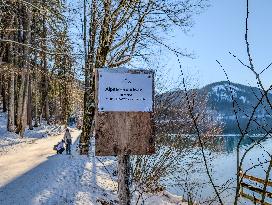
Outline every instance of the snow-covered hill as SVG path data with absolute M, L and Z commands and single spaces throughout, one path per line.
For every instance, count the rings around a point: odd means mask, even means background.
M 256 87 L 252 87 L 235 83 L 230 83 L 226 81 L 223 81 L 210 84 L 200 89 L 188 90 L 189 95 L 196 92 L 196 97 L 195 101 L 203 101 L 203 99 L 207 99 L 206 108 L 212 116 L 212 117 L 219 120 L 223 123 L 223 129 L 225 133 L 235 133 L 239 132 L 238 129 L 234 109 L 235 109 L 237 115 L 242 128 L 245 128 L 247 122 L 252 113 L 254 112 L 254 116 L 258 123 L 252 123 L 250 128 L 251 132 L 256 133 L 264 132 L 263 128 L 257 128 L 265 125 L 268 130 L 272 128 L 272 114 L 271 105 L 267 101 L 267 100 L 262 94 L 262 90 Z M 182 104 L 186 107 L 185 98 L 185 92 L 182 90 L 175 91 L 169 92 L 157 96 L 157 103 L 161 103 L 161 101 L 166 101 L 170 104 L 174 106 Z M 268 94 L 268 99 L 272 105 L 272 94 L 271 90 Z M 258 105 L 256 109 L 254 107 Z M 260 103 L 258 102 L 262 99 Z
M 262 95 L 263 91 L 256 87 L 252 87 L 234 83 L 224 82 L 219 82 L 208 85 L 201 89 L 200 88 L 200 92 L 207 94 L 207 101 L 208 109 L 215 111 L 214 113 L 218 113 L 216 117 L 224 123 L 224 131 L 227 133 L 238 133 L 238 128 L 236 118 L 236 114 L 242 129 L 244 130 L 249 119 L 254 112 L 254 121 L 250 125 L 249 129 L 248 129 L 250 133 L 260 133 L 267 132 L 261 127 L 264 126 L 266 130 L 270 130 L 272 127 L 272 111 L 269 103 L 272 103 L 272 94 L 268 92 L 268 96 L 269 104 L 266 98 Z
M 262 90 L 258 88 L 243 85 L 234 83 L 229 83 L 225 81 L 210 84 L 200 89 L 200 92 L 207 93 L 208 95 L 208 103 L 209 107 L 213 108 L 222 113 L 227 112 L 231 112 L 233 109 L 232 103 L 234 99 L 236 103 L 241 106 L 241 109 L 248 111 L 252 111 L 254 106 L 258 104 L 258 100 L 262 98 Z M 265 98 L 263 96 L 262 105 L 258 106 L 256 113 L 262 115 L 266 112 L 263 108 L 270 108 Z M 272 102 L 272 94 L 268 92 L 268 97 Z

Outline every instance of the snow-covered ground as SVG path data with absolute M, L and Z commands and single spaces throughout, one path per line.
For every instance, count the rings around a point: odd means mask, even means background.
M 17 134 L 13 133 L 7 131 L 6 126 L 7 128 L 7 118 L 6 113 L 1 113 L 0 111 L 0 156 L 9 150 L 14 148 L 13 144 L 14 145 L 18 144 L 17 145 L 25 143 L 32 143 L 38 139 L 45 138 L 45 137 L 57 135 L 63 132 L 64 127 L 59 125 L 47 125 L 46 123 L 42 123 L 42 125 L 38 127 L 34 127 L 34 129 L 33 130 L 29 130 L 27 129 L 24 134 L 25 136 L 24 138 L 20 138 Z
M 5 117 L 2 113 L 0 117 L 0 205 L 62 205 L 69 204 L 82 205 L 105 204 L 118 204 L 117 195 L 117 185 L 116 178 L 113 174 L 116 168 L 116 159 L 113 157 L 97 157 L 91 152 L 90 156 L 82 156 L 77 154 L 76 148 L 80 131 L 75 129 L 71 130 L 73 140 L 72 155 L 57 155 L 53 149 L 53 145 L 62 139 L 63 133 L 49 137 L 48 133 L 58 133 L 58 128 L 43 126 L 32 131 L 27 131 L 25 139 L 19 139 L 17 135 L 6 132 Z M 163 192 L 156 195 L 145 194 L 144 199 L 144 204 L 163 204 L 167 205 L 182 204 L 182 198 L 174 196 L 167 192 Z M 136 204 L 134 199 L 131 204 Z M 137 204 L 143 204 L 142 202 Z

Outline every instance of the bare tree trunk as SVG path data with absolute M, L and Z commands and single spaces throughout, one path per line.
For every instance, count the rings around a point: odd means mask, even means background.
M 59 84 L 58 88 L 60 92 L 59 93 L 59 107 L 58 114 L 59 112 L 60 119 L 59 119 L 62 124 L 64 123 L 63 110 L 63 97 L 62 88 L 61 90 L 62 86 L 63 85 Z
M 86 76 L 85 78 L 85 85 L 84 102 L 84 108 L 83 123 L 83 127 L 82 134 L 80 140 L 80 154 L 87 155 L 89 150 L 89 143 L 92 132 L 92 125 L 94 117 L 95 111 L 95 101 L 94 97 L 95 93 L 94 82 L 94 76 L 91 77 L 92 80 L 91 81 L 89 76 Z M 86 82 L 90 82 L 88 83 L 86 83 Z
M 15 73 L 13 73 L 14 77 L 14 116 L 15 114 L 14 119 L 15 130 L 16 130 L 18 123 L 17 125 L 18 119 L 17 121 L 18 117 L 17 115 L 18 109 L 18 102 L 19 88 L 18 90 L 19 86 L 18 79 L 19 79 L 19 75 Z M 16 59 L 17 61 L 17 56 Z
M 37 94 L 38 87 L 37 80 L 37 67 L 38 55 L 38 51 L 36 50 L 33 51 L 34 58 L 33 62 L 34 66 L 32 69 L 33 73 L 29 74 L 31 75 L 29 81 L 29 88 L 28 99 L 29 97 L 28 104 L 28 121 L 29 129 L 32 130 L 33 128 L 32 119 L 33 121 L 33 111 L 32 113 L 33 107 L 33 95 L 32 93 L 34 88 L 34 90 L 34 94 L 35 98 L 34 104 L 35 102 L 34 117 L 35 120 L 34 127 L 36 127 L 38 126 L 37 117 L 38 113 L 37 102 L 38 97 Z M 33 47 L 38 48 L 38 46 L 39 42 L 37 41 L 38 35 L 37 31 L 35 29 L 37 26 L 37 19 L 33 18 L 32 22 L 33 32 L 31 35 L 31 40 L 33 43 Z M 34 87 L 33 89 L 32 87 L 32 83 L 34 84 Z M 32 79 L 33 77 L 33 81 Z
M 69 109 L 68 102 L 69 104 L 69 91 L 67 89 L 67 82 L 65 82 L 64 85 L 61 86 L 63 91 L 61 96 L 62 102 L 61 100 L 62 104 L 61 108 L 62 110 L 61 114 L 62 116 L 62 124 L 65 124 L 67 126 L 68 121 Z
M 42 44 L 42 49 L 44 50 L 43 55 L 43 67 L 44 83 L 44 87 L 43 98 L 42 96 L 43 101 L 44 115 L 45 119 L 49 125 L 49 99 L 48 94 L 49 90 L 48 73 L 47 65 L 47 61 L 46 48 L 47 50 L 46 43 L 47 32 L 46 23 L 46 17 L 47 16 L 43 15 L 42 26 L 43 26 L 42 31 L 42 39 L 43 37 Z M 43 0 L 43 4 L 45 4 L 45 0 Z
M 16 133 L 20 133 L 22 128 L 22 124 L 21 124 L 23 112 L 24 95 L 25 93 L 25 75 L 26 75 L 24 71 L 22 71 L 21 76 L 21 82 L 18 96 L 17 103 L 17 113 L 16 117 L 17 115 L 16 122 L 17 128 Z
M 22 78 L 19 96 L 18 103 L 18 116 L 17 123 L 18 121 L 17 133 L 19 133 L 21 137 L 23 137 L 24 131 L 27 124 L 27 112 L 28 92 L 29 77 L 30 61 L 30 51 L 29 47 L 25 46 L 24 45 L 23 52 L 23 63 L 22 74 Z M 31 31 L 32 13 L 31 8 L 24 6 L 23 9 L 23 14 L 25 18 L 23 20 L 24 35 L 23 42 L 28 45 L 31 43 Z M 27 1 L 31 4 L 32 2 L 31 0 Z
M 26 77 L 25 90 L 24 94 L 23 107 L 21 121 L 21 125 L 20 136 L 22 137 L 24 136 L 24 132 L 27 125 L 27 116 L 28 100 L 28 88 L 29 82 L 28 84 L 29 79 L 29 75 L 28 73 Z
M 48 83 L 48 79 L 46 76 L 46 80 L 45 84 L 46 82 L 45 88 L 46 92 L 45 101 L 45 119 L 47 122 L 48 125 L 49 123 L 49 115 L 50 117 L 49 110 L 49 100 L 48 93 L 49 91 L 48 86 L 49 88 Z
M 88 55 L 87 57 L 86 40 L 86 1 L 84 1 L 84 38 L 85 60 L 85 82 L 84 101 L 84 105 L 83 124 L 82 133 L 80 137 L 80 154 L 87 155 L 89 150 L 89 145 L 90 137 L 92 133 L 92 125 L 94 117 L 95 111 L 95 101 L 94 103 L 95 89 L 94 83 L 95 78 L 94 74 L 95 68 L 95 59 L 94 55 L 95 51 L 96 27 L 97 27 L 96 23 L 96 0 L 92 0 L 92 16 L 93 16 L 92 20 L 90 24 L 91 29 L 90 38 L 90 43 L 88 51 Z
M 118 192 L 119 204 L 122 205 L 129 205 L 131 204 L 130 199 L 130 192 L 129 187 L 130 175 L 129 156 L 130 155 L 118 155 Z
M 32 118 L 31 111 L 32 113 L 31 107 L 32 109 L 31 105 L 28 105 L 29 101 L 31 101 L 29 94 L 31 91 L 31 89 L 29 92 L 30 79 L 30 68 L 31 64 L 30 63 L 31 59 L 30 54 L 31 53 L 30 48 L 26 47 L 24 49 L 24 66 L 26 70 L 26 80 L 24 94 L 24 100 L 21 123 L 22 125 L 21 136 L 23 136 L 24 131 L 28 123 L 28 119 L 26 118 L 30 117 L 31 123 L 31 127 L 32 125 Z M 26 17 L 24 25 L 25 30 L 24 42 L 29 45 L 31 44 L 31 34 L 32 14 L 32 8 L 25 7 L 24 12 L 25 17 Z M 29 111 L 31 116 L 28 116 L 28 106 L 30 106 L 30 110 Z M 27 1 L 31 4 L 32 2 L 32 0 Z
M 37 72 L 37 68 L 35 68 L 35 78 L 34 82 L 35 82 L 34 86 L 35 94 L 35 105 L 34 116 L 35 118 L 34 127 L 38 127 L 39 118 L 38 103 L 39 105 L 38 94 L 39 91 L 38 86 L 38 82 L 37 77 L 38 79 Z
M 9 70 L 8 83 L 8 90 L 7 88 L 8 96 L 8 111 L 7 130 L 10 132 L 14 132 L 15 130 L 15 89 L 14 70 L 12 69 Z M 10 44 L 9 48 L 8 59 L 9 60 L 7 60 L 10 65 L 15 64 L 15 55 L 17 47 L 16 47 L 12 44 Z M 14 15 L 11 20 L 10 24 L 16 28 L 18 27 L 18 21 L 16 21 L 16 19 L 15 15 Z M 17 38 L 16 34 L 11 34 L 10 33 L 9 38 L 14 40 L 15 42 L 17 39 Z
M 89 69 L 88 71 L 86 64 L 87 66 L 87 41 L 86 36 L 87 38 L 86 32 L 87 26 L 86 21 L 87 23 L 87 19 L 86 8 L 87 10 L 86 0 L 84 0 L 84 10 L 83 19 L 84 17 L 83 24 L 83 42 L 84 46 L 85 64 L 85 69 L 84 67 L 85 75 L 85 81 L 84 90 L 85 88 L 84 94 L 84 106 L 83 121 L 83 125 L 82 132 L 80 138 L 80 154 L 84 154 L 87 155 L 89 150 L 89 137 L 91 130 L 92 129 L 89 129 L 87 124 L 89 123 L 87 113 L 87 90 L 86 88 L 89 87 Z
M 31 84 L 32 82 L 30 77 L 27 78 L 29 78 L 28 81 L 28 95 L 27 110 L 27 124 L 29 125 L 29 129 L 32 130 L 33 130 L 32 119 L 32 88 Z
M 13 132 L 15 131 L 15 106 L 14 91 L 15 87 L 14 86 L 14 73 L 15 72 L 11 71 L 9 82 L 9 96 L 8 113 L 8 123 L 7 127 L 8 131 Z
M 1 72 L 0 74 L 0 95 L 2 93 L 3 85 L 2 86 L 3 82 L 3 78 Z M 1 68 L 0 67 L 0 69 L 1 69 Z M 1 99 L 1 98 L 0 97 L 0 99 Z
M 6 88 L 6 83 L 5 79 L 6 80 L 4 75 L 2 75 L 2 87 L 1 92 L 2 98 L 3 112 L 7 112 L 7 103 Z
M 20 69 L 21 73 L 20 71 L 17 76 L 17 80 L 16 87 L 19 86 L 20 86 L 16 97 L 17 101 L 16 112 L 16 132 L 17 134 L 20 133 L 21 129 L 21 120 L 23 109 L 23 99 L 24 91 L 25 77 L 25 73 L 23 69 Z M 23 8 L 23 4 L 19 4 L 17 19 L 18 19 L 18 42 L 20 43 L 24 43 L 23 40 L 23 18 L 20 16 L 24 16 Z M 23 56 L 23 47 L 24 46 L 20 45 L 18 47 L 18 54 L 20 55 L 16 55 L 17 64 L 16 65 L 21 68 L 22 64 L 22 61 L 21 56 Z

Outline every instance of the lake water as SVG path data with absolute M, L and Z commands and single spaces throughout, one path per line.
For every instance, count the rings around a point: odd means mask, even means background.
M 207 159 L 208 166 L 215 184 L 218 188 L 221 194 L 219 195 L 223 198 L 224 204 L 233 204 L 234 192 L 236 185 L 236 167 L 237 160 L 236 149 L 240 136 L 228 135 L 224 136 L 217 136 L 212 139 L 213 143 L 206 148 L 205 149 L 205 155 Z M 208 201 L 212 200 L 215 195 L 207 176 L 200 148 L 195 148 L 181 160 L 181 169 L 177 170 L 169 179 L 167 185 L 169 191 L 178 195 L 184 195 L 185 198 L 189 198 L 188 193 L 191 193 L 192 198 L 202 204 L 208 203 Z M 272 139 L 269 138 L 264 140 L 259 144 L 253 147 L 246 155 L 242 168 L 243 171 L 250 169 L 247 174 L 265 179 L 265 170 L 267 170 L 268 164 L 263 162 L 270 159 L 269 154 L 272 154 Z M 263 139 L 263 136 L 259 135 L 252 135 L 246 137 L 242 142 L 240 151 L 241 155 L 258 140 Z M 241 204 L 252 204 L 252 202 L 245 200 L 241 200 Z M 252 168 L 254 166 L 261 163 L 262 165 Z M 217 201 L 211 204 L 218 204 Z

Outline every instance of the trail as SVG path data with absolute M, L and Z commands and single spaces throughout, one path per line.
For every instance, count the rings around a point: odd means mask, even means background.
M 69 204 L 69 199 L 72 203 L 74 196 L 65 197 L 64 189 L 69 189 L 73 180 L 77 180 L 81 175 L 79 172 L 83 167 L 85 165 L 84 160 L 74 160 L 75 157 L 64 154 L 60 155 L 56 155 L 56 152 L 52 149 L 54 144 L 55 144 L 62 139 L 63 135 L 49 137 L 18 145 L 14 145 L 13 149 L 9 150 L 5 155 L 0 155 L 0 171 L 1 175 L 0 180 L 0 205 L 19 204 Z M 73 144 L 77 141 L 80 132 L 76 130 L 71 132 Z M 75 146 L 72 146 L 72 155 L 75 155 Z M 60 197 L 64 195 L 63 199 Z M 53 194 L 54 196 L 49 196 Z
M 57 135 L 59 136 L 54 136 L 29 142 L 23 145 L 17 146 L 18 148 L 17 150 L 15 145 L 13 150 L 10 150 L 7 154 L 0 156 L 0 171 L 1 175 L 0 182 L 0 187 L 5 185 L 18 176 L 28 171 L 42 163 L 48 160 L 48 158 L 53 156 L 57 153 L 52 149 L 54 144 L 55 144 L 63 138 L 63 135 Z M 71 133 L 74 143 L 79 134 L 78 130 Z

